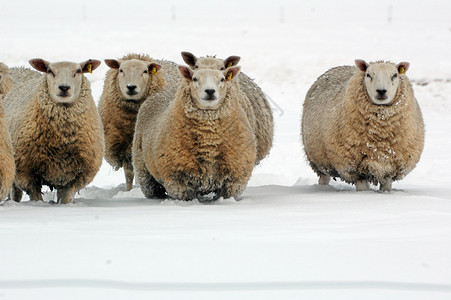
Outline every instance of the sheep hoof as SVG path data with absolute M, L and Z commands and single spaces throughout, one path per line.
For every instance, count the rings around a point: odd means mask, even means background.
M 134 175 L 133 171 L 133 167 L 131 166 L 126 166 L 125 168 L 124 166 L 124 171 L 126 182 L 126 191 L 128 191 L 132 190 L 133 186 Z
M 23 193 L 21 189 L 17 188 L 13 183 L 13 187 L 10 196 L 11 200 L 12 200 L 16 202 L 20 202 L 22 198 Z
M 380 189 L 378 189 L 382 192 L 387 192 L 392 190 L 392 183 L 390 180 L 389 182 L 383 183 L 380 184 Z
M 28 192 L 30 200 L 33 201 L 43 201 L 41 190 L 41 186 L 37 187 L 35 187 L 34 190 Z
M 322 174 L 319 177 L 318 184 L 321 185 L 328 185 L 330 181 L 330 175 Z
M 369 190 L 369 185 L 368 181 L 364 180 L 359 180 L 355 183 L 356 187 L 356 191 L 364 191 Z
M 75 188 L 73 187 L 70 187 L 66 188 L 62 188 L 57 190 L 57 193 L 58 203 L 65 204 L 72 203 L 75 195 Z

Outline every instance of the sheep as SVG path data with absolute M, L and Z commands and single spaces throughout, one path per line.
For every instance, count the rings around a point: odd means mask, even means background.
M 192 70 L 188 67 L 178 66 L 181 76 L 180 83 L 175 98 L 171 98 L 174 88 L 172 84 L 167 91 L 155 99 L 153 94 L 142 106 L 138 114 L 133 145 L 133 163 L 135 167 L 135 173 L 140 183 L 141 189 L 147 198 L 163 198 L 166 194 L 173 198 L 183 200 L 210 200 L 220 198 L 237 197 L 244 191 L 256 161 L 256 139 L 246 114 L 240 104 L 240 98 L 245 96 L 241 91 L 232 88 L 232 81 L 239 75 L 240 67 L 232 67 L 225 70 L 202 69 Z
M 344 181 L 356 185 L 356 191 L 369 190 L 369 183 L 380 186 L 380 191 L 390 191 L 393 181 L 402 179 L 415 167 L 420 158 L 424 144 L 424 125 L 421 110 L 415 98 L 412 86 L 406 74 L 410 64 L 404 61 L 396 65 L 390 62 L 377 61 L 369 64 L 362 60 L 355 60 L 355 66 L 343 66 L 334 68 L 321 75 L 308 91 L 303 105 L 302 126 L 302 138 L 307 159 L 319 178 L 319 184 L 327 185 L 332 177 L 339 177 Z
M 46 185 L 57 190 L 57 201 L 64 204 L 72 202 L 76 191 L 90 183 L 98 171 L 102 162 L 104 147 L 103 131 L 101 121 L 91 94 L 91 90 L 89 82 L 83 73 L 94 71 L 101 63 L 97 60 L 89 60 L 81 63 L 63 62 L 50 63 L 42 59 L 37 58 L 29 61 L 32 67 L 43 74 L 36 78 L 28 80 L 24 85 L 15 85 L 4 100 L 7 124 L 10 132 L 15 153 L 16 173 L 10 198 L 18 203 L 21 199 L 23 190 L 27 193 L 32 201 L 42 200 L 41 187 Z
M 107 162 L 117 170 L 123 167 L 126 181 L 126 191 L 132 190 L 134 175 L 131 157 L 131 150 L 136 118 L 140 106 L 149 95 L 162 89 L 166 84 L 165 76 L 159 71 L 162 66 L 165 67 L 171 62 L 154 60 L 147 55 L 143 54 L 132 54 L 126 55 L 119 60 L 111 59 L 106 59 L 105 62 L 110 68 L 106 76 L 103 92 L 101 96 L 98 109 L 103 123 L 105 139 L 105 158 Z
M 1 139 L 0 148 L 0 201 L 4 200 L 11 189 L 13 182 L 15 174 L 15 165 L 11 141 L 11 139 L 6 125 L 4 108 L 3 103 L 3 94 L 0 93 L 0 141 Z M 0 69 L 0 87 L 5 77 L 3 73 L 4 69 Z M 0 68 L 3 68 L 4 64 L 0 64 Z
M 242 90 L 245 95 L 242 99 L 244 100 L 242 104 L 248 115 L 249 120 L 256 136 L 257 144 L 257 157 L 256 164 L 257 164 L 268 155 L 272 146 L 274 131 L 274 122 L 272 112 L 267 98 L 258 85 L 249 77 L 240 71 L 238 78 L 233 83 L 236 87 Z M 197 58 L 195 55 L 189 52 L 182 52 L 181 54 L 184 61 L 194 70 L 198 68 L 206 68 L 222 70 L 232 66 L 236 66 L 240 60 L 240 56 L 231 56 L 223 60 L 210 56 Z
M 26 68 L 20 67 L 9 68 L 4 64 L 0 62 L 0 73 L 4 79 L 0 83 L 0 95 L 4 96 L 11 90 L 13 86 L 19 84 L 23 84 L 29 80 L 40 76 L 38 73 Z

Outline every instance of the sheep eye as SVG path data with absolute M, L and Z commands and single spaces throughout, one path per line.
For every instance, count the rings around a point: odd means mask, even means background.
M 147 74 L 149 72 L 146 70 L 142 73 Z
M 371 75 L 367 73 L 366 76 L 367 77 L 370 79 L 372 79 Z
M 198 80 L 195 76 L 193 79 L 194 82 L 197 82 Z
M 194 69 L 197 69 L 199 67 L 196 65 L 195 64 Z
M 393 80 L 399 76 L 396 74 L 395 73 L 392 77 L 392 81 Z
M 221 80 L 219 81 L 224 82 L 225 80 L 225 78 L 221 78 Z
M 55 76 L 54 72 L 50 69 L 48 69 L 47 72 L 53 76 L 54 78 Z
M 123 73 L 123 70 L 121 69 L 118 71 L 121 73 Z
M 77 69 L 76 73 L 79 74 L 81 73 L 81 69 Z
M 225 70 L 225 68 L 223 67 L 221 67 L 220 70 Z

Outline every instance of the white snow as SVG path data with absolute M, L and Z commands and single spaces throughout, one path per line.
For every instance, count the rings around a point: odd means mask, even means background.
M 182 1 L 81 1 L 62 3 L 56 0 L 0 2 L 0 60 L 10 66 L 27 65 L 28 59 L 38 56 L 50 61 L 116 58 L 128 52 L 148 53 L 155 58 L 164 58 L 183 64 L 180 51 L 189 51 L 197 55 L 216 54 L 219 58 L 240 54 L 242 71 L 254 78 L 271 99 L 276 123 L 274 146 L 269 156 L 255 170 L 242 199 L 221 199 L 212 203 L 145 199 L 138 186 L 128 193 L 124 191 L 122 170 L 117 172 L 105 163 L 91 185 L 77 195 L 74 204 L 64 205 L 49 204 L 56 196 L 46 189 L 45 202 L 5 202 L 0 207 L 0 299 L 275 299 L 451 299 L 451 187 L 450 183 L 451 81 L 451 4 L 447 1 L 293 1 L 260 1 L 230 0 L 226 2 Z M 351 64 L 355 58 L 411 62 L 407 75 L 414 83 L 415 94 L 423 111 L 426 127 L 426 144 L 420 163 L 404 180 L 394 183 L 392 193 L 380 193 L 373 187 L 368 191 L 355 193 L 355 187 L 333 180 L 329 186 L 317 185 L 317 178 L 306 162 L 300 141 L 300 115 L 305 93 L 317 77 L 333 66 Z M 103 63 L 89 78 L 92 84 L 94 99 L 99 100 L 107 67 Z

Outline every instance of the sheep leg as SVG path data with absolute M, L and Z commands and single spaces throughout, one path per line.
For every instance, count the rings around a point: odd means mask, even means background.
M 34 186 L 31 190 L 27 191 L 28 194 L 30 198 L 30 200 L 35 201 L 43 201 L 41 190 L 41 186 Z
M 130 164 L 126 164 L 123 166 L 124 170 L 125 177 L 126 183 L 126 191 L 130 191 L 133 187 L 134 174 L 133 170 L 133 166 Z
M 330 175 L 325 174 L 321 174 L 319 177 L 318 184 L 321 185 L 328 185 L 330 181 Z
M 236 198 L 237 197 L 243 193 L 246 187 L 246 183 L 233 183 L 229 181 L 225 183 L 221 194 L 223 194 L 221 196 L 226 199 L 232 197 Z
M 369 184 L 367 180 L 359 180 L 355 183 L 356 187 L 356 191 L 365 191 L 369 189 Z
M 59 188 L 57 191 L 57 195 L 58 203 L 65 204 L 72 203 L 75 193 L 75 187 L 73 186 L 68 186 L 70 187 Z
M 21 189 L 19 188 L 13 183 L 13 185 L 10 196 L 11 199 L 16 202 L 20 202 L 22 198 L 23 193 Z
M 392 187 L 392 181 L 388 181 L 384 183 L 380 183 L 380 191 L 384 192 L 389 191 L 391 191 Z
M 148 175 L 142 177 L 140 181 L 140 186 L 141 190 L 147 199 L 148 198 L 165 198 L 166 196 L 166 189 L 161 184 L 156 181 L 154 177 L 149 174 L 146 174 Z

